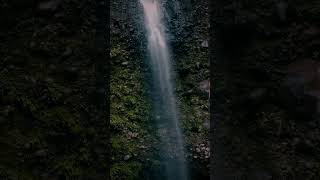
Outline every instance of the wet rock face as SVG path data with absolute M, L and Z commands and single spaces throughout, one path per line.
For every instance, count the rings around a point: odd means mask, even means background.
M 312 60 L 306 60 L 302 61 L 298 61 L 293 63 L 288 66 L 287 70 L 287 74 L 284 81 L 284 89 L 283 94 L 286 98 L 285 103 L 290 106 L 290 109 L 304 116 L 308 117 L 312 116 L 316 113 L 318 113 L 318 105 L 320 101 L 320 84 L 319 86 L 320 80 L 320 63 L 316 61 Z

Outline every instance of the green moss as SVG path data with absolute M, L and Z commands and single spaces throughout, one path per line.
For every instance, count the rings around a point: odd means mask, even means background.
M 117 163 L 112 166 L 110 171 L 111 173 L 111 180 L 138 180 L 139 178 L 139 171 L 140 173 L 142 169 L 142 165 L 140 163 L 134 162 L 124 162 L 120 163 Z
M 143 170 L 149 168 L 146 164 L 140 163 L 148 158 L 152 159 L 152 152 L 146 151 L 142 151 L 138 148 L 142 145 L 146 146 L 152 143 L 153 132 L 149 131 L 152 125 L 150 121 L 148 121 L 150 116 L 150 106 L 143 81 L 145 83 L 144 74 L 142 74 L 140 65 L 142 60 L 138 58 L 130 52 L 126 50 L 127 43 L 120 40 L 113 36 L 112 42 L 113 46 L 111 50 L 111 54 L 112 64 L 110 89 L 111 91 L 111 105 L 110 109 L 111 115 L 111 132 L 112 162 L 110 171 L 112 180 L 129 180 L 138 179 Z M 138 136 L 134 138 L 127 137 L 129 132 L 138 134 Z M 134 156 L 127 161 L 123 161 L 126 155 Z M 133 155 L 138 155 L 137 157 Z
M 209 134 L 209 130 L 207 124 L 209 121 L 209 102 L 208 97 L 200 88 L 200 82 L 209 79 L 210 74 L 209 67 L 208 56 L 208 52 L 197 43 L 189 43 L 185 50 L 185 53 L 179 54 L 176 56 L 177 68 L 178 72 L 182 72 L 182 74 L 178 74 L 177 83 L 177 95 L 179 100 L 178 104 L 181 112 L 181 116 L 182 128 L 186 138 L 185 140 L 187 147 L 193 147 L 208 140 Z M 201 160 L 200 158 L 196 159 L 192 159 L 187 160 L 193 163 L 189 166 L 195 166 L 195 164 L 200 164 L 201 167 L 196 167 L 196 169 L 206 169 L 207 165 L 207 162 Z M 192 154 L 195 152 L 191 152 L 188 148 L 186 154 Z
M 117 44 L 113 46 L 111 50 L 110 55 L 113 60 L 122 59 L 128 59 L 129 55 L 127 51 L 123 49 L 121 45 L 119 44 Z
M 128 139 L 120 135 L 113 135 L 115 136 L 111 137 L 111 144 L 113 151 L 118 151 L 115 153 L 130 154 L 131 154 L 137 150 L 136 145 L 136 144 L 131 141 L 133 140 L 128 140 Z
M 122 129 L 128 126 L 127 124 L 128 120 L 127 119 L 116 114 L 113 114 L 111 117 L 111 126 L 116 129 Z

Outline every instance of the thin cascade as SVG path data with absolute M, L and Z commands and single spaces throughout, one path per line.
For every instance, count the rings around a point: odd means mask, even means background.
M 179 121 L 179 111 L 176 102 L 176 97 L 174 91 L 174 75 L 167 40 L 165 30 L 165 26 L 162 21 L 163 17 L 162 5 L 158 1 L 152 0 L 140 0 L 143 7 L 145 19 L 145 25 L 147 30 L 148 48 L 152 73 L 152 80 L 154 88 L 153 96 L 155 96 L 154 100 L 155 117 L 158 129 L 158 133 L 161 138 L 163 161 L 165 165 L 166 173 L 165 179 L 169 180 L 188 180 L 184 151 L 184 143 Z

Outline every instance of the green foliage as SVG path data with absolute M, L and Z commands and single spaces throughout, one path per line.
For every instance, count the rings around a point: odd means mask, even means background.
M 131 154 L 137 150 L 136 144 L 124 137 L 120 135 L 113 135 L 115 136 L 111 137 L 111 141 L 112 151 L 116 153 L 113 155 L 116 155 L 118 153 L 124 153 Z
M 142 165 L 140 163 L 134 162 L 124 162 L 120 163 L 117 163 L 112 166 L 110 171 L 111 179 L 114 180 L 134 180 L 139 179 L 139 171 L 140 173 L 142 169 Z
M 111 177 L 112 180 L 130 180 L 139 179 L 139 175 L 143 169 L 148 168 L 142 163 L 140 159 L 146 159 L 150 156 L 149 152 L 141 151 L 138 147 L 142 145 L 141 140 L 147 141 L 143 143 L 150 144 L 151 138 L 147 139 L 144 137 L 151 136 L 149 130 L 151 126 L 148 121 L 150 110 L 150 105 L 147 98 L 143 82 L 145 81 L 140 69 L 140 62 L 143 60 L 135 57 L 126 50 L 126 44 L 115 37 L 113 37 L 112 42 L 113 45 L 111 51 L 112 67 L 110 89 L 111 87 L 110 103 L 111 101 L 111 136 L 112 158 L 111 156 L 112 163 L 110 171 Z M 130 133 L 134 132 L 138 134 L 138 137 L 132 138 L 128 137 Z M 130 156 L 130 160 L 124 160 L 124 156 Z M 134 154 L 139 156 L 139 158 L 132 158 Z

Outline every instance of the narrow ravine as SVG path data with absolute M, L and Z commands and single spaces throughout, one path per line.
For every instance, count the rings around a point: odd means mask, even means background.
M 183 136 L 180 128 L 179 117 L 179 111 L 176 102 L 176 97 L 174 91 L 174 75 L 169 51 L 170 52 L 166 38 L 165 27 L 164 23 L 162 22 L 163 14 L 163 10 L 161 5 L 158 1 L 150 0 L 140 0 L 143 7 L 145 19 L 145 24 L 147 32 L 148 46 L 148 55 L 152 71 L 152 90 L 154 117 L 157 129 L 157 132 L 160 138 L 161 150 L 161 160 L 166 171 L 162 178 L 169 180 L 187 180 L 188 176 L 185 158 Z

